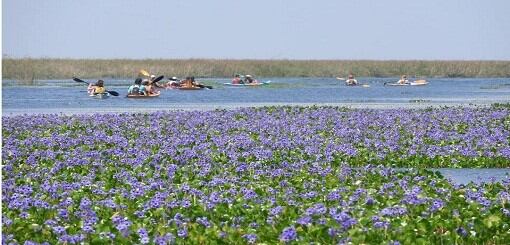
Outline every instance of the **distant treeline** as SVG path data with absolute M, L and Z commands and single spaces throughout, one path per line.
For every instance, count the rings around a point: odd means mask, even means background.
M 405 74 L 418 77 L 510 77 L 510 61 L 419 61 L 415 60 L 405 61 L 344 60 L 230 60 L 208 59 L 185 59 L 177 60 L 155 59 L 138 60 L 122 59 L 36 59 L 26 58 L 22 59 L 4 58 L 2 70 L 4 79 L 12 79 L 22 81 L 27 81 L 45 79 L 67 79 L 73 76 L 84 78 L 134 78 L 140 69 L 144 69 L 153 74 L 182 77 L 188 76 L 203 77 L 230 77 L 236 74 L 250 74 L 260 77 L 328 77 L 345 76 L 351 73 L 358 77 L 393 77 Z

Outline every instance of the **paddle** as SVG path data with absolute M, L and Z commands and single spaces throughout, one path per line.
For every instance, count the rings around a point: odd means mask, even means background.
M 118 96 L 119 94 L 118 92 L 114 91 L 106 90 L 106 92 L 114 96 Z M 74 81 L 84 83 L 89 84 L 89 83 L 78 78 L 74 77 L 73 78 Z
M 214 88 L 211 86 L 201 84 L 197 84 L 195 85 L 201 88 L 205 88 L 212 89 Z
M 140 74 L 144 75 L 145 76 L 150 77 L 150 73 L 149 73 L 146 71 L 142 69 L 141 69 L 139 73 Z
M 347 80 L 344 78 L 340 77 L 336 77 L 337 80 Z
M 156 83 L 164 78 L 164 76 L 162 75 L 158 77 L 153 80 L 152 83 L 153 84 L 157 87 L 160 88 L 164 88 Z

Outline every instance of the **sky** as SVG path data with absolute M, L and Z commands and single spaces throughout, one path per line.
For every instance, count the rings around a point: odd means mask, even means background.
M 510 60 L 510 1 L 504 0 L 319 0 L 312 1 L 302 0 L 144 0 L 2 0 L 2 53 L 4 57 L 83 58 L 176 59 L 199 58 L 232 59 L 339 59 L 356 60 L 360 59 L 381 60 Z

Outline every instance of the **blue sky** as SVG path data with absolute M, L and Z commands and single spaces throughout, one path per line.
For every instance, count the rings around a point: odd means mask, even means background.
M 314 1 L 294 0 L 262 0 L 254 1 L 232 0 L 149 0 L 145 1 L 121 0 L 3 0 L 2 13 L 2 53 L 10 57 L 95 58 L 201 58 L 270 59 L 336 59 L 421 60 L 510 60 L 510 0 L 429 0 L 423 1 L 401 0 L 318 0 Z

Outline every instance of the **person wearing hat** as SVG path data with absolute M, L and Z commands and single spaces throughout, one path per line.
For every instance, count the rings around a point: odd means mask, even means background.
M 402 75 L 401 78 L 397 83 L 400 84 L 405 84 L 409 83 L 409 80 L 408 80 L 406 75 Z
M 353 78 L 355 77 L 351 74 L 349 74 L 348 77 L 349 78 L 345 81 L 346 85 L 350 86 L 354 86 L 358 84 L 357 80 Z
M 87 89 L 87 92 L 90 94 L 95 94 L 106 93 L 106 90 L 104 86 L 104 82 L 103 80 L 99 80 L 94 84 L 90 83 Z
M 232 79 L 231 83 L 234 84 L 242 84 L 244 83 L 241 78 L 241 75 L 240 74 L 236 74 L 234 78 Z
M 178 78 L 174 76 L 175 77 L 172 77 L 170 78 L 168 83 L 166 85 L 167 88 L 172 87 L 179 87 L 180 85 L 179 80 Z
M 251 75 L 246 75 L 245 78 L 244 82 L 249 84 L 254 83 L 256 82 Z
M 154 89 L 153 93 L 154 93 L 158 92 L 155 90 L 155 88 L 163 88 L 165 87 L 161 84 L 157 82 L 155 82 L 153 81 L 157 78 L 156 77 L 155 75 L 150 75 L 150 77 L 149 82 L 151 86 L 154 86 Z

